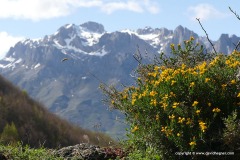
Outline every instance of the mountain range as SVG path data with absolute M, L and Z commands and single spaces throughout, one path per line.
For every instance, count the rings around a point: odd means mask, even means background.
M 54 33 L 39 39 L 26 39 L 17 43 L 14 47 L 11 47 L 6 55 L 0 62 L 0 74 L 21 88 L 27 91 L 30 96 L 44 104 L 48 110 L 84 128 L 105 132 L 115 137 L 122 137 L 125 133 L 125 129 L 127 126 L 124 122 L 124 115 L 118 111 L 114 110 L 109 110 L 108 106 L 103 104 L 101 100 L 105 98 L 99 88 L 99 84 L 102 83 L 109 85 L 124 86 L 134 85 L 134 71 L 138 64 L 132 55 L 137 52 L 144 53 L 148 52 L 148 57 L 142 57 L 147 61 L 151 61 L 152 58 L 162 52 L 166 54 L 170 54 L 170 44 L 182 44 L 184 40 L 188 40 L 192 35 L 196 41 L 205 46 L 206 50 L 212 51 L 212 48 L 206 37 L 200 36 L 188 29 L 178 25 L 175 30 L 171 30 L 164 28 L 156 28 L 146 27 L 141 29 L 133 30 L 126 29 L 121 31 L 109 32 L 105 30 L 103 25 L 95 22 L 87 22 L 81 25 L 67 24 L 61 27 Z M 213 42 L 216 50 L 223 53 L 228 54 L 235 49 L 235 45 L 240 41 L 240 38 L 235 35 L 222 34 L 218 40 Z

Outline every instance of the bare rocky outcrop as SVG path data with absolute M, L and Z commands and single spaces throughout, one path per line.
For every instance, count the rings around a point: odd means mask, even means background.
M 80 160 L 103 160 L 114 159 L 119 158 L 123 160 L 126 155 L 126 154 L 122 149 L 118 148 L 112 148 L 108 147 L 106 148 L 88 144 L 86 143 L 83 143 L 79 144 L 72 146 L 65 147 L 58 150 L 54 150 L 53 153 L 55 156 L 60 157 L 64 157 L 65 160 L 77 159 Z

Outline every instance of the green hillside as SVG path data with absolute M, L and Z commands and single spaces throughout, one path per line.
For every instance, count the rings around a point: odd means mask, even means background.
M 14 86 L 0 75 L 0 139 L 3 144 L 15 143 L 18 141 L 22 141 L 23 144 L 28 144 L 32 147 L 36 147 L 43 146 L 51 148 L 56 148 L 56 147 L 72 145 L 83 142 L 88 142 L 92 144 L 96 144 L 102 146 L 108 145 L 111 140 L 111 138 L 101 133 L 95 133 L 88 130 L 83 129 L 73 125 L 53 114 L 49 112 L 39 103 L 30 98 L 27 93 Z

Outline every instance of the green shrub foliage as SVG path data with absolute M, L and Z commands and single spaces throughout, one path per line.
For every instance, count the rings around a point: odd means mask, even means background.
M 227 149 L 231 151 L 236 151 L 234 150 L 239 149 L 240 143 L 240 121 L 238 117 L 237 119 L 237 111 L 235 110 L 234 112 L 225 119 L 224 118 L 224 123 L 226 127 L 224 130 L 223 137 L 224 142 L 226 145 Z
M 223 138 L 223 131 L 226 126 L 222 120 L 227 117 L 235 110 L 239 111 L 240 101 L 240 82 L 236 76 L 239 71 L 240 63 L 240 52 L 235 50 L 229 55 L 205 53 L 203 47 L 194 42 L 194 38 L 192 37 L 184 42 L 183 46 L 179 45 L 175 46 L 171 45 L 172 53 L 170 57 L 164 57 L 163 53 L 158 60 L 153 64 L 143 65 L 141 64 L 137 70 L 138 76 L 136 80 L 136 86 L 127 87 L 120 91 L 113 87 L 110 88 L 102 86 L 103 91 L 107 95 L 109 104 L 114 108 L 122 111 L 126 116 L 126 121 L 130 124 L 128 144 L 135 150 L 145 151 L 150 148 L 156 153 L 169 158 L 177 151 L 224 151 L 226 148 Z
M 3 130 L 3 132 L 2 132 L 0 141 L 5 144 L 9 143 L 12 144 L 17 143 L 17 142 L 19 139 L 19 137 L 17 129 L 14 123 L 12 122 L 10 125 L 7 123 Z
M 51 150 L 47 150 L 47 149 L 42 147 L 37 149 L 31 148 L 27 145 L 24 146 L 22 143 L 19 142 L 14 145 L 15 146 L 9 145 L 4 145 L 0 144 L 0 148 L 1 154 L 5 156 L 7 159 L 16 160 L 62 160 L 65 158 L 61 157 L 58 157 L 54 156 L 53 152 Z

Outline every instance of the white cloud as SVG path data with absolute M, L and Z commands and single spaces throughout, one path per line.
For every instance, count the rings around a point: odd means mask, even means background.
M 150 0 L 130 0 L 123 2 L 122 0 L 121 2 L 119 1 L 103 3 L 100 7 L 102 11 L 107 13 L 110 14 L 116 11 L 121 10 L 126 10 L 140 13 L 148 11 L 148 12 L 152 14 L 156 14 L 159 13 L 159 7 L 156 1 Z
M 159 13 L 160 10 L 159 7 L 158 3 L 155 1 L 156 2 L 152 1 L 150 3 L 150 0 L 144 0 L 144 3 L 145 7 L 150 13 L 155 14 Z
M 143 13 L 143 9 L 141 5 L 137 2 L 131 1 L 127 1 L 129 2 L 111 2 L 104 4 L 101 6 L 101 10 L 109 14 L 118 10 L 127 10 L 141 13 L 142 11 Z
M 0 10 L 1 10 L 0 14 L 0 18 L 5 18 L 26 19 L 30 19 L 36 21 L 41 19 L 45 19 L 62 16 L 69 14 L 71 10 L 71 6 L 74 2 L 74 0 L 50 0 L 52 1 L 46 0 L 1 0 Z
M 0 32 L 0 45 L 1 43 L 0 50 L 0 59 L 2 59 L 8 51 L 11 48 L 9 47 L 16 45 L 14 44 L 21 40 L 25 38 L 23 37 L 15 37 L 10 35 L 6 32 Z
M 220 18 L 224 18 L 228 16 L 228 14 L 224 13 L 223 13 L 220 11 L 219 11 L 209 4 L 199 4 L 196 6 L 192 6 L 188 8 L 188 14 L 192 15 L 189 17 L 193 20 L 196 20 L 196 18 L 200 18 L 200 20 L 205 21 L 211 19 Z
M 142 12 L 146 11 L 155 14 L 159 12 L 159 8 L 156 4 L 156 1 L 144 0 L 129 0 L 125 1 L 111 0 L 112 1 L 106 0 L 50 0 L 1 0 L 0 5 L 0 18 L 5 18 L 26 19 L 30 19 L 36 21 L 43 19 L 47 19 L 69 15 L 73 10 L 80 8 L 85 8 L 96 7 L 104 12 L 109 14 L 114 12 L 118 10 L 127 10 L 135 12 Z

